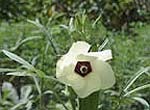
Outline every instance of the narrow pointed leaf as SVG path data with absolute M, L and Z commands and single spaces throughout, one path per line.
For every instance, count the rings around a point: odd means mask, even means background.
M 21 64 L 28 69 L 33 69 L 34 67 L 26 61 L 17 55 L 6 50 L 2 50 L 4 54 L 10 58 L 11 59 Z

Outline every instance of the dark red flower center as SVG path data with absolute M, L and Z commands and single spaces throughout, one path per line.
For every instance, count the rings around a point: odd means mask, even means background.
M 89 61 L 78 61 L 74 70 L 76 73 L 83 77 L 84 77 L 91 72 L 92 72 L 92 70 L 91 65 Z

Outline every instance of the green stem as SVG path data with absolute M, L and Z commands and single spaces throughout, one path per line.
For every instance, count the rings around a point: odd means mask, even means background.
M 68 89 L 70 93 L 70 98 L 69 96 L 72 107 L 72 110 L 76 110 L 76 106 L 77 104 L 75 98 L 76 100 L 77 96 L 71 87 L 68 87 Z
M 80 98 L 79 101 L 79 110 L 98 110 L 99 96 L 99 92 L 96 92 L 94 93 L 89 96 L 85 98 Z

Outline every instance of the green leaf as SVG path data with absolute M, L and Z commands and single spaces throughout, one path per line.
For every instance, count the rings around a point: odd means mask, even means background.
M 5 72 L 13 72 L 18 70 L 16 69 L 4 68 L 0 68 L 0 73 Z
M 96 19 L 92 25 L 92 28 L 94 28 L 99 20 L 102 18 L 102 15 L 99 15 Z
M 27 100 L 24 100 L 15 105 L 11 108 L 9 109 L 12 110 L 16 110 L 20 107 L 26 103 L 27 103 Z
M 147 72 L 150 68 L 150 67 L 145 67 L 147 68 L 143 68 L 138 71 L 129 81 L 125 87 L 124 92 L 127 92 L 127 89 L 140 77 L 143 73 Z
M 15 54 L 10 52 L 6 50 L 2 50 L 4 54 L 10 58 L 11 59 L 23 65 L 25 68 L 30 69 L 34 69 L 34 67 L 26 61 L 20 57 Z
M 56 44 L 52 38 L 53 38 L 51 30 L 50 33 L 48 29 L 47 31 L 47 28 L 43 25 L 40 23 L 38 19 L 35 20 L 37 21 L 27 20 L 29 23 L 33 24 L 38 27 L 45 36 L 47 39 L 50 47 L 51 46 L 52 47 L 55 54 L 58 54 L 59 52 L 59 50 Z
M 77 96 L 71 87 L 68 87 L 68 90 L 70 94 L 70 98 L 69 96 L 72 107 L 72 110 L 76 110 L 76 104 L 77 104 L 76 100 Z
M 41 97 L 42 92 L 37 78 L 33 76 L 34 81 L 39 94 Z
M 146 88 L 150 88 L 150 84 L 146 84 L 146 85 L 141 86 L 134 89 L 128 92 L 124 95 L 124 97 L 128 96 L 133 93 L 138 92 L 136 91 L 142 90 Z
M 36 26 L 40 28 L 42 28 L 44 27 L 40 24 L 38 19 L 37 19 L 34 21 L 27 19 L 27 23 L 28 22 L 35 25 Z
M 131 98 L 139 102 L 146 107 L 145 108 L 144 110 L 150 110 L 150 106 L 148 102 L 144 99 L 139 97 L 133 97 Z
M 26 85 L 26 86 L 21 87 L 21 99 L 24 100 L 28 99 L 32 91 L 32 87 L 30 85 Z
M 31 36 L 33 37 L 28 37 L 24 39 L 15 45 L 15 47 L 12 47 L 10 50 L 14 51 L 15 50 L 25 43 L 29 41 L 36 40 L 37 39 L 41 39 L 43 37 L 39 36 Z
M 6 74 L 6 75 L 19 76 L 33 76 L 25 71 L 19 71 L 21 72 L 18 71 L 16 72 L 11 72 Z
M 56 92 L 53 92 L 53 93 L 58 101 L 59 101 L 66 110 L 70 110 L 65 104 L 64 102 Z
M 108 38 L 106 39 L 105 40 L 100 46 L 98 49 L 98 51 L 102 51 L 103 48 L 107 45 L 109 41 Z

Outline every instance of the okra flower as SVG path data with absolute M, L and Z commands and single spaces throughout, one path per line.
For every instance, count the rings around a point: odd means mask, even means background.
M 111 67 L 106 61 L 112 59 L 112 57 L 111 50 L 106 50 L 98 52 L 88 52 L 91 46 L 87 43 L 83 41 L 79 41 L 75 43 L 74 42 L 67 54 L 63 55 L 58 61 L 56 65 L 56 78 L 61 82 L 67 85 L 72 87 L 76 93 L 80 98 L 84 98 L 88 96 L 92 93 L 101 89 L 105 89 L 109 88 L 113 86 L 115 82 L 115 79 L 113 71 Z

